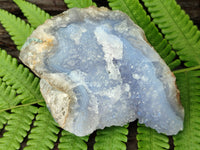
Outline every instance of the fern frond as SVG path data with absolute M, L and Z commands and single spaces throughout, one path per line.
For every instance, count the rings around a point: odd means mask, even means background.
M 39 81 L 39 79 L 32 74 L 29 70 L 22 65 L 18 65 L 17 60 L 9 55 L 7 55 L 6 51 L 0 49 L 0 77 L 2 77 L 2 80 L 6 82 L 6 84 L 12 86 L 12 88 L 16 90 L 19 95 L 20 99 L 22 99 L 24 100 L 20 103 L 29 103 L 35 101 L 42 100 L 43 98 L 40 92 Z
M 1 103 L 6 103 L 4 101 L 6 100 L 3 98 L 6 92 L 5 91 L 9 89 L 5 88 L 5 83 L 3 83 L 1 77 L 0 79 L 0 106 L 3 108 L 5 108 L 5 105 L 4 104 L 2 105 Z M 10 114 L 6 112 L 0 112 L 0 131 L 2 129 L 7 122 L 9 118 Z M 10 95 L 9 96 L 10 98 Z
M 0 115 L 0 131 L 2 129 L 7 122 L 10 117 L 10 114 L 7 112 L 1 112 Z
M 9 108 L 16 105 L 21 102 L 22 98 L 21 100 L 19 96 L 18 97 L 16 91 L 14 90 L 9 86 L 7 86 L 5 82 L 0 82 L 0 110 L 3 109 Z
M 137 133 L 138 132 L 136 139 L 137 137 L 138 143 L 138 150 L 154 150 L 169 149 L 170 146 L 168 142 L 169 142 L 169 141 L 168 137 L 162 134 L 157 133 L 154 129 L 148 128 L 147 127 L 143 125 L 138 123 Z
M 24 0 L 13 0 L 18 6 L 26 17 L 27 17 L 28 21 L 31 25 L 31 26 L 35 28 L 44 23 L 44 21 L 50 18 L 50 15 L 43 10 L 42 10 L 34 4 L 27 2 Z
M 31 132 L 28 137 L 27 147 L 25 147 L 25 150 L 33 150 L 40 149 L 44 150 L 47 149 L 52 149 L 54 146 L 54 142 L 56 142 L 58 137 L 56 134 L 58 134 L 59 130 L 56 123 L 53 119 L 50 113 L 46 107 L 40 107 L 38 111 L 38 115 L 36 116 L 36 120 L 34 123 L 34 127 L 31 131 Z
M 20 148 L 20 144 L 23 140 L 26 135 L 27 135 L 27 131 L 31 130 L 30 129 L 30 126 L 35 115 L 37 111 L 37 107 L 31 106 L 27 107 L 25 107 L 13 109 L 11 111 L 10 120 L 9 118 L 8 123 L 5 128 L 6 132 L 4 133 L 2 138 L 0 138 L 0 149 L 3 150 L 7 150 L 18 149 Z
M 116 126 L 108 127 L 102 130 L 98 130 L 97 132 L 97 136 L 95 138 L 94 150 L 126 150 L 126 145 L 128 132 L 128 125 L 127 125 L 123 127 Z
M 154 22 L 158 25 L 161 30 L 165 35 L 165 37 L 177 52 L 177 53 L 180 57 L 181 60 L 185 61 L 185 65 L 188 67 L 195 66 L 200 64 L 200 31 L 198 31 L 197 27 L 193 25 L 193 23 L 185 13 L 176 2 L 175 0 L 143 0 L 143 1 L 148 9 L 152 17 Z
M 180 66 L 181 61 L 178 59 L 174 60 L 175 61 L 168 63 L 170 64 L 167 64 L 171 70 L 173 70 L 179 66 Z
M 25 21 L 21 20 L 22 19 L 16 17 L 16 16 L 11 14 L 4 10 L 0 9 L 0 22 L 8 33 L 11 35 L 11 38 L 17 46 L 17 47 L 19 51 L 26 40 L 28 36 L 32 33 L 33 29 L 29 24 L 25 23 Z
M 181 94 L 181 102 L 183 106 L 185 111 L 184 126 L 184 130 L 182 131 L 178 134 L 174 136 L 173 136 L 175 148 L 175 150 L 191 149 L 192 150 L 199 149 L 200 145 L 200 113 L 199 115 L 200 109 L 200 70 L 195 70 L 197 71 L 192 71 L 180 73 L 176 73 L 177 83 L 179 89 Z
M 62 137 L 60 138 L 60 142 L 58 146 L 59 150 L 87 150 L 87 146 L 86 142 L 88 141 L 89 137 L 87 136 L 81 137 L 75 136 L 75 135 L 68 132 L 64 130 L 62 132 Z
M 5 83 L 2 82 L 1 77 L 0 80 L 0 107 L 5 108 L 5 103 L 6 103 L 4 97 L 5 93 L 7 93 L 6 90 L 8 90 L 8 88 L 5 88 Z M 7 122 L 9 118 L 10 114 L 6 112 L 0 112 L 0 129 L 2 129 Z M 10 98 L 11 97 L 13 97 L 9 95 L 11 94 L 8 94 Z M 7 107 L 8 104 L 6 104 L 6 107 Z M 10 99 L 9 97 L 9 101 L 10 101 Z M 18 103 L 17 101 L 16 104 Z
M 92 0 L 64 0 L 64 1 L 67 5 L 68 8 L 72 8 L 76 7 L 81 8 L 85 8 L 91 6 L 96 6 L 96 3 L 92 2 Z
M 147 38 L 147 39 L 150 43 L 161 56 L 165 61 L 166 56 L 167 57 L 168 61 L 170 56 L 170 61 L 165 62 L 172 65 L 168 65 L 173 69 L 180 65 L 180 60 L 176 59 L 175 58 L 176 55 L 171 55 L 171 52 L 173 52 L 172 47 L 169 45 L 167 40 L 163 38 L 163 37 L 153 22 L 151 22 L 150 18 L 146 13 L 143 7 L 140 3 L 139 0 L 108 0 L 109 2 L 109 6 L 114 10 L 120 10 L 127 14 L 131 19 L 143 29 Z

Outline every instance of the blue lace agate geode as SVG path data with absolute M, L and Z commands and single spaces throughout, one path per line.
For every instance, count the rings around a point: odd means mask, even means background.
M 36 29 L 28 39 L 21 51 L 20 55 L 20 59 L 36 73 L 41 78 L 40 87 L 41 91 L 46 103 L 54 118 L 62 128 L 79 136 L 83 136 L 91 133 L 95 130 L 114 125 L 122 126 L 138 118 L 140 123 L 144 123 L 147 126 L 155 129 L 159 132 L 172 135 L 183 129 L 183 125 L 184 111 L 180 103 L 178 95 L 179 93 L 175 84 L 175 78 L 168 67 L 152 47 L 146 41 L 143 31 L 128 18 L 130 17 L 119 11 L 111 11 L 105 8 L 90 7 L 86 9 L 73 8 L 47 21 Z

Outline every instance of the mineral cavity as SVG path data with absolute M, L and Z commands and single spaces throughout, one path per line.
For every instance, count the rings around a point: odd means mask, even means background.
M 130 19 L 127 15 L 119 11 L 111 11 L 105 8 L 90 7 L 86 9 L 73 8 L 47 21 L 42 25 L 37 28 L 27 40 L 22 49 L 20 55 L 20 59 L 36 73 L 41 78 L 40 83 L 41 92 L 52 115 L 62 128 L 79 136 L 87 135 L 98 129 L 102 129 L 113 125 L 122 126 L 137 119 L 142 123 L 162 133 L 169 135 L 177 134 L 178 131 L 183 129 L 183 121 L 184 111 L 179 101 L 178 91 L 175 84 L 175 77 L 165 63 L 156 52 L 146 41 L 143 31 L 135 24 Z

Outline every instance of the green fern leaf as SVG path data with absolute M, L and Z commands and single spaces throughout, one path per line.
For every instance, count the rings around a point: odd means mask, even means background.
M 0 115 L 0 130 L 3 129 L 4 126 L 7 122 L 10 117 L 10 114 L 7 112 L 1 112 Z
M 7 55 L 6 51 L 0 49 L 0 77 L 2 77 L 2 80 L 6 82 L 6 84 L 12 86 L 13 89 L 17 91 L 17 94 L 19 94 L 20 99 L 23 99 L 22 103 L 30 103 L 35 101 L 42 100 L 43 98 L 40 92 L 39 81 L 39 79 L 29 72 L 29 70 L 22 65 L 18 65 L 17 60 L 9 55 Z
M 165 37 L 173 47 L 177 52 L 177 53 L 180 57 L 180 59 L 186 62 L 185 64 L 187 67 L 199 65 L 200 63 L 200 31 L 198 31 L 197 27 L 193 25 L 193 23 L 185 13 L 176 2 L 175 0 L 143 0 L 151 15 L 154 19 L 153 20 L 159 27 L 165 35 Z
M 3 109 L 11 106 L 11 105 L 15 105 L 18 104 L 18 99 L 17 101 L 15 100 L 11 99 L 13 98 L 13 95 L 17 96 L 15 95 L 17 94 L 11 94 L 9 93 L 14 93 L 14 92 L 10 87 L 6 88 L 6 84 L 3 82 L 2 81 L 1 77 L 0 80 L 0 108 Z M 8 121 L 10 115 L 8 114 L 10 113 L 4 112 L 0 112 L 0 130 L 2 129 L 7 122 L 7 119 Z M 11 101 L 12 104 L 10 105 L 8 103 L 9 102 Z M 15 102 L 13 104 L 12 100 Z M 13 92 L 10 92 L 11 91 Z
M 137 132 L 138 132 L 137 136 L 138 144 L 138 150 L 156 150 L 169 149 L 169 147 L 170 147 L 168 143 L 169 141 L 168 137 L 162 134 L 157 133 L 154 129 L 148 128 L 143 125 L 139 124 L 138 125 Z
M 128 132 L 128 125 L 127 125 L 123 127 L 116 126 L 108 127 L 102 130 L 98 130 L 97 132 L 97 136 L 95 138 L 94 150 L 126 150 L 126 145 Z
M 176 55 L 171 55 L 171 51 L 173 53 L 172 47 L 169 45 L 167 40 L 163 38 L 163 36 L 159 32 L 157 28 L 150 18 L 146 13 L 143 7 L 140 3 L 139 0 L 108 0 L 109 2 L 109 6 L 114 10 L 120 10 L 127 14 L 131 19 L 143 29 L 147 38 L 147 39 L 150 43 L 165 61 L 166 56 L 167 57 L 169 57 L 166 59 L 171 61 L 167 61 L 165 62 L 169 65 L 170 69 L 173 69 L 180 65 L 180 60 L 176 59 Z
M 60 138 L 60 142 L 58 146 L 59 150 L 87 150 L 87 146 L 86 142 L 87 142 L 89 137 L 87 136 L 81 137 L 75 136 L 75 135 L 68 132 L 64 130 L 62 132 L 62 137 Z
M 33 29 L 34 28 L 30 27 L 30 25 L 25 23 L 24 21 L 19 18 L 18 18 L 14 15 L 11 14 L 4 10 L 0 9 L 0 24 L 1 22 L 3 26 L 8 32 L 11 36 L 12 39 L 17 46 L 17 47 L 19 51 L 26 40 L 28 36 L 32 33 Z
M 199 116 L 200 108 L 200 70 L 196 70 L 198 71 L 192 71 L 180 73 L 175 74 L 177 78 L 177 84 L 181 94 L 181 102 L 184 107 L 185 111 L 184 126 L 184 130 L 182 131 L 178 134 L 174 136 L 173 136 L 175 148 L 175 150 L 181 150 L 185 149 L 190 150 L 195 150 L 199 149 L 200 145 L 200 114 Z
M 92 0 L 65 0 L 63 1 L 67 4 L 68 8 L 78 7 L 79 8 L 85 8 L 91 6 L 96 6 L 96 3 L 92 2 Z
M 2 138 L 0 138 L 0 149 L 3 150 L 9 150 L 18 149 L 20 148 L 20 144 L 23 140 L 27 133 L 30 129 L 30 126 L 34 118 L 34 114 L 36 114 L 37 110 L 37 108 L 33 106 L 27 106 L 29 107 L 25 107 L 13 109 L 11 111 L 10 120 L 9 118 L 8 123 L 5 128 L 6 132 L 4 133 Z
M 21 102 L 22 99 L 18 98 L 20 97 L 16 95 L 16 91 L 14 90 L 9 86 L 7 86 L 5 82 L 0 82 L 0 110 L 9 108 L 16 105 Z
M 27 17 L 28 21 L 31 25 L 31 26 L 35 28 L 44 23 L 44 21 L 50 18 L 50 15 L 43 10 L 40 9 L 40 8 L 33 4 L 25 1 L 23 0 L 13 0 L 19 7 L 25 16 Z
M 40 149 L 44 150 L 46 149 L 48 150 L 53 148 L 54 146 L 54 142 L 56 142 L 58 138 L 57 133 L 58 135 L 59 129 L 56 125 L 57 125 L 53 119 L 50 113 L 46 107 L 40 107 L 38 111 L 38 115 L 36 116 L 36 120 L 34 123 L 34 127 L 31 131 L 30 135 L 28 137 L 27 147 L 25 147 L 25 150 L 33 150 Z

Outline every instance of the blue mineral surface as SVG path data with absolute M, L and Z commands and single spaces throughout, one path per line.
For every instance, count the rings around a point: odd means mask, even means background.
M 20 57 L 37 75 L 41 77 L 41 91 L 49 109 L 57 122 L 65 129 L 79 136 L 83 136 L 91 133 L 95 130 L 114 125 L 124 125 L 137 119 L 142 123 L 160 132 L 168 135 L 172 135 L 183 129 L 183 109 L 178 102 L 177 96 L 178 94 L 175 83 L 175 79 L 167 66 L 156 52 L 146 41 L 142 30 L 136 25 L 124 14 L 118 11 L 110 11 L 104 8 L 95 8 L 91 7 L 87 9 L 82 9 L 74 8 L 55 18 L 49 22 L 58 21 L 54 25 L 50 25 L 45 28 L 35 30 L 41 30 L 53 37 L 53 46 L 43 46 L 38 46 L 39 42 L 34 42 L 30 43 L 34 38 L 44 41 L 44 39 L 38 36 L 39 32 L 35 31 L 21 51 Z M 30 60 L 35 54 L 40 60 L 37 62 Z M 96 16 L 90 14 L 93 10 Z M 30 56 L 28 61 L 27 59 L 26 55 Z M 35 48 L 37 52 L 33 52 Z M 59 20 L 61 24 L 59 27 Z

